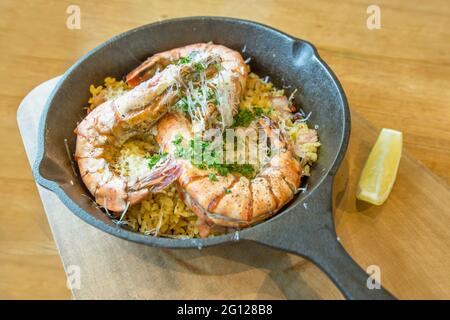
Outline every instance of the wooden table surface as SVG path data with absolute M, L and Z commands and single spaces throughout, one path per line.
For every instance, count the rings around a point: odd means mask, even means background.
M 16 110 L 22 98 L 37 84 L 62 73 L 74 62 L 89 50 L 114 35 L 146 23 L 168 18 L 191 15 L 217 15 L 244 18 L 262 22 L 315 44 L 324 60 L 330 65 L 344 86 L 350 105 L 376 127 L 391 127 L 404 132 L 405 148 L 448 185 L 450 181 L 450 25 L 448 1 L 376 1 L 381 9 L 381 30 L 369 30 L 366 26 L 367 8 L 371 1 L 350 1 L 344 2 L 322 1 L 196 1 L 191 4 L 187 1 L 76 1 L 81 10 L 81 30 L 70 30 L 66 27 L 67 9 L 71 1 L 11 1 L 3 0 L 0 4 L 0 71 L 7 79 L 0 88 L 1 103 L 0 135 L 1 152 L 0 163 L 0 298 L 69 298 L 70 294 L 65 285 L 65 278 L 22 146 L 15 119 Z

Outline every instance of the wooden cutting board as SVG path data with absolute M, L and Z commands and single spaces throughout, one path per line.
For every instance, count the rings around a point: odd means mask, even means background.
M 80 270 L 79 288 L 72 289 L 73 297 L 79 299 L 245 299 L 327 299 L 342 298 L 339 292 L 323 273 L 310 262 L 296 256 L 249 243 L 238 243 L 199 250 L 173 250 L 153 248 L 119 239 L 98 230 L 77 218 L 63 205 L 53 193 L 38 186 L 39 191 L 65 270 L 71 275 Z M 346 157 L 335 179 L 334 194 L 335 216 L 337 231 L 341 241 L 352 257 L 364 268 L 373 265 L 380 267 L 382 284 L 400 299 L 429 298 L 450 299 L 450 191 L 444 184 L 404 150 L 396 183 L 389 199 L 383 206 L 377 207 L 357 201 L 355 197 L 355 188 L 361 169 L 376 138 L 378 132 L 360 116 L 352 111 L 352 133 Z M 38 121 L 47 97 L 56 83 L 56 78 L 42 84 L 29 93 L 20 105 L 17 116 L 19 126 L 30 163 L 34 162 L 36 154 Z

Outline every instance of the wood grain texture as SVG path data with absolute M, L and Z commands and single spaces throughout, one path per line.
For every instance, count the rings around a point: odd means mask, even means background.
M 152 248 L 118 239 L 99 231 L 76 218 L 57 198 L 52 192 L 38 187 L 66 271 L 71 266 L 77 266 L 81 273 L 81 287 L 73 290 L 74 297 L 80 299 L 205 299 L 209 298 L 220 299 L 336 299 L 342 297 L 337 290 L 318 268 L 308 261 L 280 251 L 270 250 L 254 243 L 242 242 L 198 250 L 172 250 Z M 450 279 L 447 275 L 450 265 L 450 234 L 447 229 L 450 224 L 450 191 L 425 168 L 407 153 L 403 153 L 397 181 L 388 201 L 382 206 L 374 206 L 355 200 L 355 188 L 363 165 L 377 136 L 377 131 L 353 109 L 352 114 L 352 133 L 347 154 L 336 176 L 333 194 L 337 232 L 343 244 L 354 258 L 364 269 L 374 265 L 381 270 L 381 283 L 400 299 L 450 298 Z M 18 121 L 29 159 L 32 164 L 36 153 L 36 136 L 38 117 L 45 101 L 56 81 L 52 80 L 41 85 L 30 93 L 21 104 L 18 114 Z M 37 111 L 31 114 L 30 109 Z
M 377 128 L 390 127 L 404 131 L 405 149 L 445 182 L 450 183 L 450 59 L 450 8 L 447 1 L 377 1 L 382 13 L 382 29 L 370 31 L 366 27 L 366 7 L 373 2 L 356 0 L 343 2 L 325 1 L 211 1 L 199 0 L 194 2 L 182 1 L 77 1 L 82 13 L 81 30 L 66 29 L 66 8 L 72 1 L 19 1 L 5 0 L 0 2 L 0 72 L 8 78 L 0 88 L 0 143 L 2 147 L 0 161 L 0 214 L 3 223 L 0 227 L 0 297 L 31 297 L 66 298 L 70 295 L 65 286 L 64 274 L 55 250 L 51 251 L 46 244 L 52 239 L 24 154 L 14 118 L 19 101 L 37 84 L 62 73 L 75 61 L 90 49 L 114 35 L 140 25 L 162 19 L 190 15 L 218 15 L 244 18 L 262 22 L 314 43 L 322 56 L 337 74 L 345 89 L 351 106 Z M 27 255 L 20 255 L 22 245 Z M 425 203 L 418 203 L 419 208 L 426 207 Z

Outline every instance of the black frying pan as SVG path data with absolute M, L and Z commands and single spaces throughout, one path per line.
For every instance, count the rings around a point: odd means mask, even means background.
M 269 75 L 272 82 L 279 87 L 290 85 L 288 92 L 298 88 L 295 102 L 307 112 L 312 112 L 309 122 L 313 125 L 318 125 L 321 144 L 319 159 L 308 182 L 308 191 L 300 194 L 277 215 L 267 221 L 241 231 L 238 238 L 242 241 L 252 241 L 300 255 L 309 259 L 321 268 L 332 280 L 348 299 L 392 299 L 392 295 L 384 289 L 369 290 L 366 285 L 368 276 L 345 251 L 337 239 L 332 215 L 331 192 L 333 177 L 345 153 L 350 132 L 350 115 L 344 91 L 335 76 L 319 56 L 316 49 L 309 43 L 263 25 L 248 21 L 215 17 L 192 17 L 164 21 L 143 26 L 115 37 L 86 54 L 64 74 L 49 98 L 41 119 L 39 134 L 39 150 L 33 170 L 37 182 L 56 193 L 65 205 L 76 215 L 88 223 L 106 232 L 125 239 L 157 247 L 172 248 L 191 248 L 211 246 L 237 240 L 234 233 L 210 238 L 182 240 L 151 237 L 118 227 L 84 195 L 89 194 L 70 162 L 65 148 L 64 139 L 68 139 L 69 147 L 73 152 L 76 138 L 73 131 L 79 121 L 84 117 L 89 85 L 101 83 L 104 77 L 111 75 L 119 78 L 154 53 L 193 43 L 212 41 L 243 52 L 244 58 L 251 57 L 251 68 L 261 76 Z

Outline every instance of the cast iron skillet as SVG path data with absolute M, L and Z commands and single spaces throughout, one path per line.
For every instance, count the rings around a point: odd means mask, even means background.
M 64 139 L 68 139 L 69 148 L 73 153 L 75 144 L 74 127 L 84 117 L 89 85 L 101 83 L 105 76 L 110 75 L 120 78 L 151 54 L 192 43 L 212 41 L 243 52 L 244 58 L 251 57 L 251 68 L 261 76 L 269 75 L 274 84 L 279 87 L 290 85 L 288 92 L 298 88 L 295 102 L 307 112 L 312 112 L 309 123 L 318 126 L 321 144 L 319 159 L 308 182 L 308 191 L 300 194 L 277 215 L 269 220 L 239 232 L 239 240 L 253 241 L 300 255 L 312 261 L 327 274 L 348 299 L 389 299 L 394 297 L 383 288 L 369 290 L 366 285 L 368 276 L 346 252 L 337 240 L 332 214 L 331 190 L 333 177 L 345 153 L 350 132 L 350 117 L 346 97 L 340 84 L 326 64 L 322 61 L 313 45 L 261 24 L 243 20 L 217 17 L 191 17 L 180 19 L 168 20 L 143 26 L 115 37 L 86 54 L 66 72 L 49 97 L 41 119 L 39 133 L 39 150 L 33 170 L 37 182 L 56 193 L 65 205 L 76 215 L 88 223 L 108 233 L 129 240 L 157 247 L 172 248 L 194 248 L 216 245 L 237 240 L 234 233 L 211 238 L 183 240 L 150 237 L 117 226 L 85 196 L 89 193 L 82 182 L 76 169 L 72 167 L 65 148 Z

